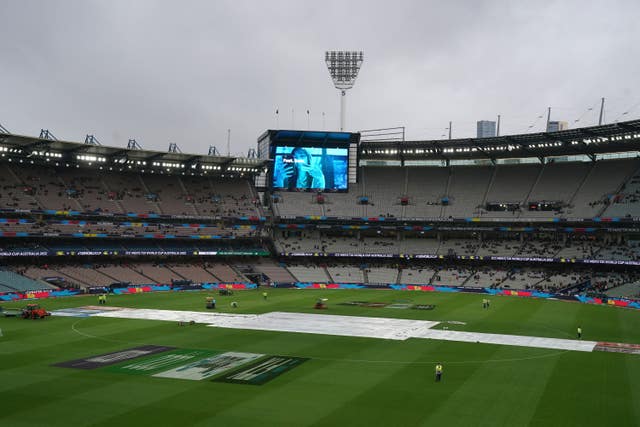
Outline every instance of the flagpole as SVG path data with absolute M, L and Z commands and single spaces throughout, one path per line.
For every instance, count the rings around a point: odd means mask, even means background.
M 276 129 L 280 128 L 279 127 L 279 109 L 276 109 L 275 113 L 276 119 Z
M 310 130 L 310 112 L 311 111 L 307 110 L 307 125 L 308 123 L 307 129 Z

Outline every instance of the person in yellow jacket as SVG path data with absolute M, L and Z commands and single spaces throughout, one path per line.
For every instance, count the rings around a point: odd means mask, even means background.
M 440 382 L 442 378 L 443 368 L 443 367 L 441 363 L 437 363 L 435 369 L 435 380 L 436 382 Z

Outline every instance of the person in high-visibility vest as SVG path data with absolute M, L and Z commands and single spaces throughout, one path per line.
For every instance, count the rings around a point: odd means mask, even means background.
M 577 338 L 580 339 L 581 339 L 582 335 L 582 330 L 580 326 L 578 326 L 577 331 Z
M 442 364 L 440 363 L 438 363 L 435 368 L 435 380 L 436 382 L 440 382 L 442 378 L 443 368 Z

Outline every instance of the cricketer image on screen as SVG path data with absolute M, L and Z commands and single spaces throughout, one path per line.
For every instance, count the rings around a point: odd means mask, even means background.
M 348 148 L 334 148 L 299 146 L 276 146 L 275 150 L 273 172 L 273 188 L 289 191 L 323 191 L 332 192 L 348 190 L 347 172 L 348 168 Z

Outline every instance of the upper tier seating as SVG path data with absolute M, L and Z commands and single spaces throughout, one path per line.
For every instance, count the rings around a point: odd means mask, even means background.
M 281 201 L 274 206 L 276 215 L 304 216 L 311 215 L 362 217 L 430 218 L 439 217 L 465 218 L 478 216 L 495 218 L 592 217 L 599 215 L 606 205 L 604 201 L 618 190 L 629 176 L 640 167 L 640 160 L 634 159 L 600 160 L 596 162 L 552 162 L 545 164 L 501 164 L 494 166 L 475 166 L 429 167 L 417 166 L 397 167 L 363 166 L 358 171 L 359 183 L 350 185 L 349 193 L 330 193 L 325 195 L 325 204 L 317 204 L 313 194 L 280 192 Z M 640 174 L 638 179 L 627 185 L 626 192 L 631 194 L 619 201 L 630 200 L 629 209 L 634 209 L 636 204 L 640 206 Z M 515 212 L 486 210 L 486 203 L 509 203 L 521 206 Z M 555 211 L 528 211 L 528 203 L 549 202 L 558 205 Z M 614 213 L 618 216 L 624 216 L 615 203 L 605 214 Z M 367 196 L 370 204 L 358 204 L 361 196 Z M 401 202 L 402 196 L 408 200 L 405 207 Z M 446 196 L 448 203 L 442 204 Z M 640 217 L 640 207 L 636 211 Z
M 611 197 L 609 201 L 611 202 L 602 215 L 605 217 L 640 217 L 640 171 L 637 170 L 630 179 L 622 185 L 619 192 Z
M 438 167 L 429 168 L 419 167 L 407 167 L 407 193 L 410 197 L 410 202 L 405 209 L 405 217 L 427 218 L 430 217 L 436 218 L 442 216 L 442 198 L 446 196 L 447 184 L 449 179 L 450 169 Z
M 259 212 L 255 204 L 255 199 L 249 181 L 245 179 L 213 179 L 209 177 L 190 177 L 186 178 L 176 175 L 158 175 L 84 169 L 46 167 L 29 165 L 15 165 L 4 163 L 0 169 L 0 208 L 93 211 L 116 213 L 160 214 L 198 216 L 258 216 Z
M 369 199 L 369 203 L 367 206 L 367 217 L 379 216 L 402 217 L 403 208 L 400 203 L 400 197 L 406 194 L 406 169 L 399 168 L 375 167 L 367 167 L 363 169 L 364 178 L 365 194 Z
M 640 161 L 636 159 L 625 159 L 621 160 L 606 160 L 596 162 L 582 185 L 570 202 L 573 207 L 568 214 L 568 216 L 584 218 L 590 218 L 598 216 L 604 209 L 603 201 L 616 192 L 627 178 L 640 167 Z
M 451 168 L 451 175 L 447 193 L 449 200 L 449 205 L 445 207 L 443 215 L 445 217 L 463 218 L 470 216 L 478 216 L 479 212 L 479 208 L 483 203 L 485 194 L 488 188 L 493 172 L 493 168 L 482 166 L 465 166 Z

